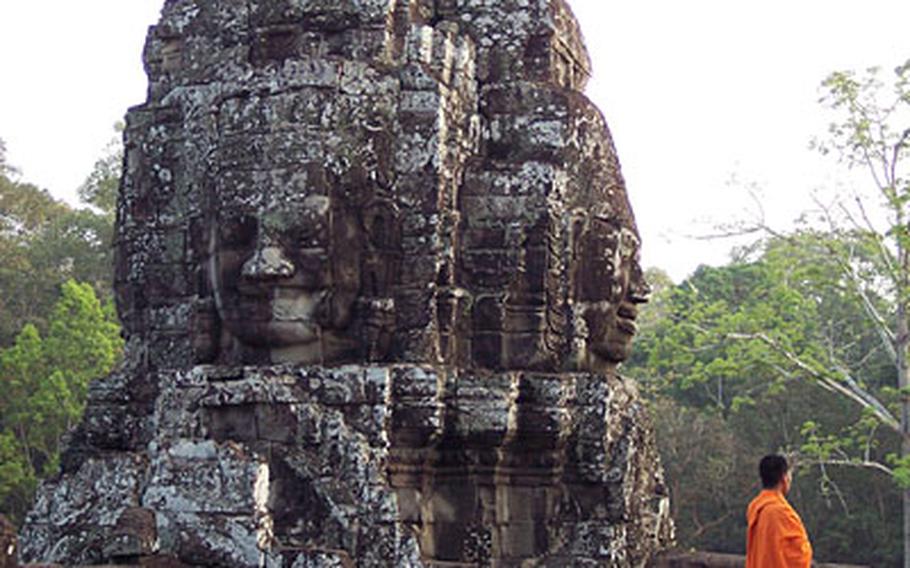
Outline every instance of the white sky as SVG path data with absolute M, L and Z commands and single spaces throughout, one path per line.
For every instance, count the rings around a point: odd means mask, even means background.
M 570 0 L 584 30 L 596 74 L 587 92 L 604 112 L 611 126 L 644 242 L 643 264 L 665 268 L 678 280 L 702 263 L 724 263 L 730 241 L 695 241 L 690 236 L 710 233 L 712 226 L 742 215 L 749 203 L 745 191 L 729 184 L 731 177 L 761 185 L 769 218 L 783 224 L 809 205 L 808 192 L 817 187 L 834 185 L 842 172 L 832 160 L 822 160 L 807 149 L 810 138 L 824 133 L 827 117 L 817 103 L 819 82 L 832 70 L 880 65 L 890 69 L 910 57 L 910 0 L 686 0 Z M 155 22 L 162 0 L 0 0 L 0 136 L 7 144 L 9 162 L 21 169 L 22 177 L 74 203 L 76 189 L 90 171 L 128 107 L 144 101 L 145 83 L 140 57 L 147 26 Z

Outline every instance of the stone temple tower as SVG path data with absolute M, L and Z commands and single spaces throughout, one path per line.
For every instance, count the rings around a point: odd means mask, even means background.
M 159 25 L 150 29 L 144 56 L 149 81 L 148 100 L 127 114 L 124 171 L 118 208 L 115 289 L 128 346 L 122 368 L 93 384 L 84 420 L 69 440 L 59 477 L 44 483 L 22 534 L 22 559 L 71 563 L 157 561 L 169 565 L 301 567 L 643 566 L 672 539 L 667 497 L 648 419 L 633 384 L 616 374 L 616 365 L 628 356 L 638 307 L 649 295 L 638 262 L 639 239 L 613 144 L 602 115 L 582 92 L 591 67 L 576 20 L 565 0 L 166 0 Z

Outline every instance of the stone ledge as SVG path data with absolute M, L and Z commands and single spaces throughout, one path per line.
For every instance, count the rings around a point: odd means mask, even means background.
M 687 552 L 671 551 L 660 556 L 653 565 L 653 568 L 742 568 L 745 564 L 745 556 L 705 552 Z M 870 568 L 867 566 L 824 563 L 813 563 L 813 568 Z

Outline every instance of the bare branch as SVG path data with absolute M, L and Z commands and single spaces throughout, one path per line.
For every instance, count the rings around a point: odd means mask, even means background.
M 900 153 L 904 146 L 910 138 L 910 128 L 907 128 L 902 134 L 900 138 L 894 146 L 892 156 L 890 163 L 890 169 L 891 185 L 895 184 L 897 177 L 897 167 L 900 157 Z
M 758 192 L 755 188 L 754 184 L 750 184 L 748 194 L 754 204 L 757 213 L 755 222 L 751 224 L 739 223 L 722 224 L 717 226 L 715 232 L 707 234 L 697 235 L 685 235 L 690 239 L 702 241 L 741 237 L 761 232 L 765 232 L 774 236 L 783 237 L 783 235 L 773 230 L 766 222 L 766 216 L 763 204 Z
M 864 310 L 872 322 L 889 357 L 893 364 L 897 366 L 898 354 L 895 345 L 897 340 L 896 336 L 888 324 L 886 319 L 881 315 L 864 288 L 862 279 L 856 273 L 851 263 L 843 258 L 827 241 L 823 246 L 827 248 L 833 259 L 840 267 L 842 273 L 851 281 L 851 288 L 860 298 Z M 827 207 L 816 199 L 816 203 L 820 208 L 832 227 L 836 225 Z
M 901 436 L 906 437 L 901 431 L 900 422 L 883 404 L 861 387 L 855 379 L 840 368 L 841 381 L 819 372 L 807 364 L 797 356 L 763 333 L 756 334 L 730 334 L 726 336 L 732 339 L 751 340 L 758 340 L 769 346 L 795 366 L 807 374 L 825 389 L 843 396 L 870 410 L 879 420 Z
M 808 465 L 848 467 L 870 469 L 877 470 L 890 476 L 894 476 L 894 471 L 890 468 L 880 462 L 867 460 L 832 459 L 816 460 L 808 459 L 801 463 Z
M 858 221 L 855 218 L 853 214 L 847 206 L 843 202 L 838 201 L 838 207 L 842 213 L 853 226 L 857 231 L 865 231 L 865 227 Z
M 864 461 L 868 462 L 871 461 L 872 442 L 878 429 L 879 424 L 876 422 L 871 425 L 870 431 L 867 438 L 864 450 Z
M 837 496 L 846 515 L 849 515 L 849 508 L 841 490 L 837 484 L 828 474 L 826 466 L 828 464 L 820 463 L 819 466 L 822 476 L 822 483 L 826 484 L 832 488 Z
M 689 239 L 702 241 L 715 240 L 745 236 L 766 230 L 761 226 L 754 226 L 752 227 L 744 227 L 733 229 L 726 229 L 716 232 L 708 234 L 698 235 L 690 234 L 685 237 Z
M 889 274 L 893 282 L 899 282 L 899 277 L 892 258 L 892 253 L 884 245 L 884 240 L 880 237 L 881 233 L 875 229 L 874 225 L 871 220 L 862 201 L 857 194 L 854 199 L 859 210 L 871 234 L 875 235 L 875 240 L 878 246 L 879 251 L 879 255 Z
M 895 347 L 896 337 L 884 318 L 878 311 L 872 302 L 867 293 L 862 287 L 858 285 L 858 278 L 852 270 L 848 271 L 852 280 L 854 280 L 854 288 L 862 303 L 864 310 L 875 325 L 876 331 L 880 335 L 880 340 L 893 364 L 897 364 L 898 358 L 898 354 Z
M 874 348 L 867 350 L 865 354 L 857 361 L 855 367 L 859 368 L 863 366 L 873 359 L 879 352 L 879 348 Z M 848 345 L 847 348 L 854 346 L 852 345 Z

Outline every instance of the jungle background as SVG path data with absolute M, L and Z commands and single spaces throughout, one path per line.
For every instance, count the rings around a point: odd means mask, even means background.
M 758 488 L 756 463 L 767 452 L 784 452 L 797 467 L 791 499 L 805 521 L 818 559 L 875 566 L 901 566 L 908 535 L 906 511 L 910 472 L 907 437 L 910 258 L 908 148 L 910 144 L 910 61 L 896 69 L 834 72 L 823 82 L 821 104 L 831 112 L 831 128 L 813 143 L 817 150 L 842 164 L 848 183 L 839 191 L 817 196 L 815 209 L 801 212 L 793 225 L 781 230 L 764 223 L 759 197 L 741 219 L 727 224 L 705 238 L 737 237 L 739 243 L 725 266 L 702 266 L 679 284 L 658 268 L 648 269 L 653 299 L 641 312 L 635 352 L 621 372 L 636 379 L 649 404 L 671 493 L 680 547 L 734 553 L 744 552 L 745 507 Z M 69 205 L 23 179 L 0 144 L 0 512 L 21 524 L 39 480 L 55 473 L 66 433 L 81 417 L 89 382 L 113 370 L 123 349 L 111 294 L 112 242 L 122 151 L 115 136 L 81 186 L 79 205 Z

